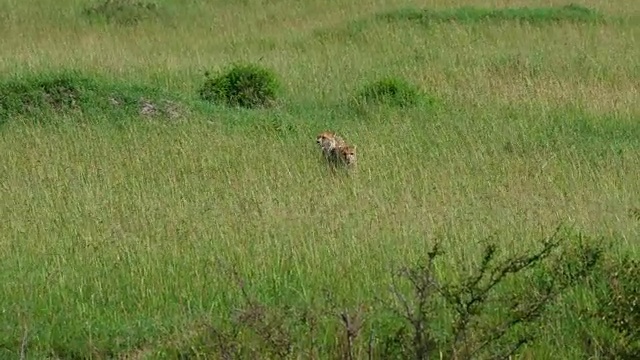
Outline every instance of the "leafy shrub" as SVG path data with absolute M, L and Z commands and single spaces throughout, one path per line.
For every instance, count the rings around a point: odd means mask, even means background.
M 258 66 L 257 65 L 234 65 L 228 71 L 212 78 L 206 73 L 207 79 L 200 90 L 200 97 L 204 100 L 220 104 L 225 104 L 234 107 L 254 108 L 259 107 L 267 107 L 271 106 L 275 103 L 280 87 L 279 81 L 275 74 L 271 71 Z
M 402 358 L 423 359 L 435 358 L 458 359 L 506 359 L 520 352 L 525 345 L 534 341 L 538 334 L 535 330 L 549 307 L 555 303 L 569 288 L 582 283 L 589 277 L 600 260 L 600 252 L 592 247 L 586 246 L 579 248 L 579 253 L 571 255 L 573 263 L 563 277 L 554 276 L 555 270 L 542 280 L 532 281 L 548 269 L 561 268 L 568 254 L 557 258 L 554 253 L 566 239 L 559 237 L 557 232 L 545 241 L 540 249 L 522 255 L 510 254 L 500 260 L 498 245 L 493 243 L 486 244 L 479 265 L 456 283 L 446 283 L 437 275 L 435 261 L 443 254 L 437 242 L 425 262 L 414 267 L 404 269 L 399 279 L 408 282 L 412 291 L 403 293 L 395 284 L 392 290 L 398 300 L 389 307 L 406 321 L 382 342 L 385 352 L 383 358 L 392 358 L 393 354 L 386 353 L 389 349 L 403 352 Z M 437 314 L 450 313 L 452 318 L 448 322 L 445 338 L 435 331 Z M 505 295 L 505 289 L 516 289 L 511 281 L 527 281 L 527 286 L 518 291 L 508 290 L 509 294 Z
M 371 83 L 364 86 L 362 90 L 359 92 L 358 97 L 361 101 L 367 104 L 384 104 L 402 107 L 414 105 L 420 100 L 421 95 L 417 88 L 408 82 L 402 79 L 389 77 Z
M 101 2 L 88 7 L 83 11 L 84 15 L 91 19 L 101 19 L 111 23 L 116 23 L 122 25 L 134 25 L 142 21 L 155 17 L 159 15 L 159 9 L 157 4 L 149 2 L 128 0 L 103 0 Z

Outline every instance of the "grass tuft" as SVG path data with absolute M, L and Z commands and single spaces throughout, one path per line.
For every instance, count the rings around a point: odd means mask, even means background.
M 358 92 L 357 97 L 363 104 L 382 104 L 400 107 L 405 107 L 415 105 L 419 103 L 423 96 L 417 87 L 409 82 L 401 78 L 387 77 L 367 84 Z

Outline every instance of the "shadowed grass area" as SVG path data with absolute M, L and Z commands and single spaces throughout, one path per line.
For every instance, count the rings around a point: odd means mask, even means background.
M 579 23 L 601 23 L 605 21 L 605 17 L 599 12 L 584 6 L 572 4 L 558 7 L 508 7 L 495 9 L 474 7 L 469 6 L 451 9 L 438 10 L 422 9 L 404 9 L 376 15 L 377 18 L 392 21 L 408 21 L 426 25 L 443 22 L 451 22 L 463 24 L 517 22 L 527 23 L 532 25 L 551 24 L 560 22 Z
M 315 31 L 315 36 L 320 38 L 343 37 L 349 38 L 366 33 L 377 22 L 418 24 L 424 26 L 433 26 L 440 24 L 471 25 L 475 24 L 496 25 L 510 23 L 537 26 L 567 23 L 572 24 L 605 24 L 611 20 L 612 16 L 606 16 L 601 12 L 581 5 L 571 4 L 562 6 L 536 7 L 509 7 L 495 8 L 468 6 L 438 9 L 403 8 L 377 13 L 370 17 L 365 17 L 351 21 L 341 29 L 319 29 Z
M 150 2 L 130 0 L 98 0 L 84 9 L 82 14 L 89 22 L 100 22 L 113 23 L 127 26 L 136 25 L 140 22 L 152 19 L 157 20 L 166 20 L 167 16 L 163 12 L 161 8 L 154 2 Z

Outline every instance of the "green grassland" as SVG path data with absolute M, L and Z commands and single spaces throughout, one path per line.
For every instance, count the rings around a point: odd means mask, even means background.
M 286 338 L 290 358 L 335 358 L 343 335 L 337 311 L 365 306 L 367 317 L 353 350 L 354 358 L 367 358 L 368 348 L 377 348 L 401 321 L 380 304 L 396 297 L 389 289 L 396 269 L 421 263 L 437 240 L 445 251 L 434 272 L 453 283 L 481 261 L 484 243 L 494 241 L 502 258 L 536 250 L 562 224 L 560 235 L 571 248 L 583 241 L 606 247 L 606 261 L 640 256 L 640 1 L 583 0 L 576 8 L 561 0 L 445 1 L 390 0 L 156 1 L 152 8 L 132 7 L 123 12 L 85 11 L 97 2 L 74 0 L 1 0 L 0 9 L 0 103 L 0 209 L 0 358 L 126 359 L 221 358 L 231 341 L 215 334 L 233 330 L 242 320 L 259 335 L 252 336 L 244 329 L 234 347 L 254 347 L 263 358 L 279 358 L 275 340 L 258 342 L 261 333 Z M 534 324 L 535 339 L 519 350 L 520 359 L 583 359 L 590 352 L 584 338 L 610 339 L 610 334 L 581 313 L 596 306 L 591 287 L 580 285 L 566 290 Z M 204 102 L 197 96 L 207 71 L 216 73 L 242 61 L 273 70 L 282 85 L 276 106 L 259 109 L 232 108 Z M 38 91 L 30 85 L 56 77 L 61 72 L 81 89 L 73 104 L 25 113 L 23 97 L 9 98 L 13 90 Z M 358 147 L 358 166 L 352 173 L 328 173 L 314 140 L 317 132 L 332 128 Z M 421 101 L 408 106 L 362 103 L 356 95 L 365 85 L 382 78 L 404 79 L 418 88 Z M 284 315 L 260 327 L 235 314 L 255 302 Z M 155 116 L 140 115 L 138 99 L 172 108 Z M 503 293 L 527 293 L 532 285 L 522 278 L 503 288 Z M 313 333 L 295 320 L 312 311 L 318 319 Z M 434 332 L 446 338 L 447 317 L 437 312 Z M 128 104 L 116 108 L 109 101 Z

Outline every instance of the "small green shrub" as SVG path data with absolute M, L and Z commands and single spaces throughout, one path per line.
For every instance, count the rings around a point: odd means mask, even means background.
M 234 65 L 226 72 L 212 78 L 206 73 L 207 79 L 200 91 L 200 97 L 204 100 L 219 104 L 225 104 L 229 106 L 249 108 L 266 107 L 272 106 L 275 102 L 280 88 L 280 84 L 276 75 L 271 71 L 255 65 Z
M 102 0 L 102 1 L 84 9 L 83 14 L 91 20 L 103 20 L 109 23 L 116 23 L 120 25 L 134 25 L 142 21 L 159 16 L 159 8 L 157 4 L 150 2 L 127 0 Z
M 383 104 L 401 107 L 409 106 L 417 104 L 421 98 L 419 90 L 413 85 L 403 79 L 395 78 L 385 78 L 366 85 L 363 88 L 358 94 L 358 98 L 364 103 L 369 104 Z

